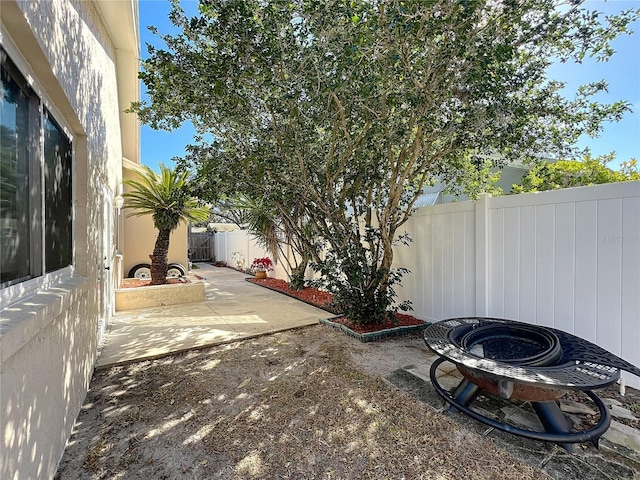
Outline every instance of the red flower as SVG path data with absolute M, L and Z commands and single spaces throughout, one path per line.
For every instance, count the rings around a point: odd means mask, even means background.
M 273 264 L 272 260 L 268 257 L 262 258 L 254 258 L 250 268 L 254 270 L 261 271 L 273 271 Z

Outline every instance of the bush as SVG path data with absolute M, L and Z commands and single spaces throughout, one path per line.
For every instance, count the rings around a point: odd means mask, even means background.
M 361 245 L 349 247 L 338 255 L 330 251 L 322 264 L 313 265 L 315 269 L 322 274 L 323 279 L 315 282 L 334 295 L 332 308 L 343 313 L 351 322 L 363 324 L 376 324 L 383 323 L 386 318 L 399 310 L 405 311 L 412 310 L 409 300 L 395 306 L 396 293 L 392 286 L 401 282 L 402 276 L 410 271 L 404 268 L 387 270 L 379 267 L 378 262 L 373 260 L 371 251 Z

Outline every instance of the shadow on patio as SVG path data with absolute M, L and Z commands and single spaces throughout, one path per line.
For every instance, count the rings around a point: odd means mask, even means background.
M 97 369 L 165 356 L 187 350 L 197 349 L 318 323 L 319 319 L 331 316 L 326 312 L 275 292 L 268 290 L 245 281 L 246 275 L 227 268 L 220 268 L 200 263 L 197 275 L 204 278 L 205 288 L 205 302 L 145 308 L 119 312 L 113 317 L 105 343 L 97 362 Z

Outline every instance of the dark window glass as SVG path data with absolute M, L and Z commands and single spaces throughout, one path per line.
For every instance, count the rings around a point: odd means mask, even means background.
M 46 273 L 71 265 L 72 261 L 72 156 L 71 143 L 61 129 L 46 111 L 43 124 L 44 130 L 45 214 L 45 261 Z
M 8 57 L 4 49 L 0 48 L 1 63 L 0 118 L 0 288 L 42 275 L 44 266 L 47 273 L 69 266 L 72 262 L 72 144 L 57 122 L 41 106 L 40 100 L 27 83 L 24 77 Z
M 19 280 L 26 279 L 31 275 L 30 248 L 31 231 L 30 226 L 30 195 L 29 190 L 30 160 L 28 149 L 30 136 L 29 113 L 30 100 L 29 93 L 19 85 L 12 67 L 4 51 L 0 51 L 2 56 L 0 118 L 0 284 L 14 283 Z

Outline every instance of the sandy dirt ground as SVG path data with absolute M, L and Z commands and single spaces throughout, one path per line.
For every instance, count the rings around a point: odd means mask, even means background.
M 530 467 L 485 438 L 466 429 L 440 413 L 381 379 L 398 368 L 425 360 L 430 354 L 418 336 L 366 345 L 320 325 L 227 345 L 96 372 L 84 405 L 57 474 L 56 479 L 382 479 L 545 479 L 547 475 Z

